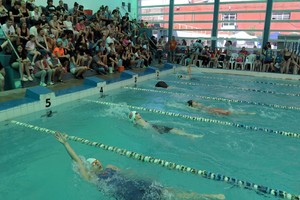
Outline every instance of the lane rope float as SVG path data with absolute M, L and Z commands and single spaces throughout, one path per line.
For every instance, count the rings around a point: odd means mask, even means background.
M 218 124 L 226 126 L 230 126 L 240 128 L 247 129 L 245 130 L 259 131 L 276 134 L 293 138 L 300 138 L 300 134 L 286 131 L 280 131 L 267 128 L 264 128 L 247 125 L 231 122 L 218 120 L 207 118 L 198 117 L 180 114 L 181 113 L 175 113 L 154 109 L 141 107 L 121 104 L 117 104 L 115 103 L 98 101 L 90 100 L 85 100 L 85 101 L 99 104 L 104 105 L 113 106 L 113 107 L 117 106 L 122 107 L 126 107 L 137 110 L 141 110 L 164 115 L 182 118 L 190 120 L 203 122 L 212 123 Z
M 231 102 L 238 103 L 243 103 L 247 104 L 263 106 L 275 108 L 291 110 L 300 110 L 300 107 L 291 106 L 287 106 L 274 104 L 269 104 L 265 103 L 248 101 L 231 99 L 218 97 L 214 97 L 198 95 L 181 93 L 177 93 L 173 92 L 160 90 L 148 89 L 141 88 L 129 87 L 126 86 L 121 88 L 126 89 L 134 90 L 138 91 L 151 92 L 159 93 L 176 95 L 180 96 L 184 96 L 195 97 L 207 100 L 213 100 L 217 101 L 228 102 L 233 103 Z
M 263 90 L 250 88 L 243 88 L 235 86 L 229 86 L 213 84 L 204 84 L 194 83 L 179 81 L 167 81 L 170 82 L 180 84 L 186 85 L 197 86 L 214 87 L 220 87 L 224 88 L 240 90 L 244 91 L 248 91 L 261 93 L 270 94 L 278 95 L 293 96 L 300 96 L 300 94 L 286 93 L 271 91 L 267 90 Z
M 263 81 L 258 81 L 244 80 L 243 78 L 243 82 L 259 83 L 261 84 L 270 85 L 288 86 L 289 87 L 300 87 L 300 85 L 296 84 L 280 83 L 269 82 Z M 202 78 L 208 79 L 221 80 L 227 80 L 229 79 L 216 77 L 204 76 L 199 77 Z
M 300 195 L 292 194 L 283 190 L 273 189 L 269 187 L 253 183 L 235 178 L 212 172 L 205 170 L 201 170 L 172 162 L 150 156 L 145 155 L 124 149 L 113 146 L 110 146 L 102 143 L 89 141 L 89 140 L 75 136 L 71 136 L 66 134 L 62 134 L 69 140 L 79 142 L 86 145 L 93 146 L 99 148 L 116 153 L 123 156 L 143 162 L 155 164 L 166 168 L 170 170 L 175 170 L 180 172 L 193 174 L 208 179 L 225 182 L 229 184 L 243 188 L 249 189 L 263 193 L 271 195 L 285 199 L 294 200 L 300 200 Z M 54 135 L 56 131 L 52 130 L 13 120 L 10 122 L 16 125 L 34 130 L 43 133 Z

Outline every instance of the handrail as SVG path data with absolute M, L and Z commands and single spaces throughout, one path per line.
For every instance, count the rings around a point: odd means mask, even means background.
M 7 39 L 8 42 L 15 54 L 16 54 L 18 60 L 19 59 L 20 59 L 19 55 L 16 50 L 10 39 L 7 35 L 3 30 L 1 27 L 1 31 L 4 33 L 5 39 Z

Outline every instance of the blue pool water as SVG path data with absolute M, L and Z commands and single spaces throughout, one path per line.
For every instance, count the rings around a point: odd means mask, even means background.
M 141 90 L 134 90 L 134 86 L 106 92 L 105 98 L 95 96 L 51 108 L 56 112 L 51 118 L 41 117 L 47 110 L 20 117 L 15 120 L 80 137 L 159 158 L 198 169 L 209 171 L 277 189 L 284 190 L 293 194 L 299 194 L 300 168 L 299 156 L 300 146 L 298 139 L 260 131 L 255 131 L 212 123 L 195 121 L 180 117 L 182 115 L 193 116 L 237 123 L 252 126 L 299 133 L 298 120 L 300 116 L 299 110 L 285 109 L 241 103 L 236 103 L 202 99 L 198 96 L 220 97 L 224 98 L 271 104 L 300 107 L 300 96 L 290 96 L 279 94 L 268 94 L 243 90 L 239 88 L 248 88 L 266 91 L 275 91 L 279 93 L 299 94 L 299 87 L 257 83 L 257 81 L 281 84 L 300 84 L 295 81 L 290 81 L 230 75 L 196 73 L 192 76 L 194 80 L 178 79 L 175 75 L 160 78 L 172 86 L 166 90 L 154 88 L 157 79 L 139 83 L 136 88 Z M 94 186 L 84 181 L 74 172 L 71 160 L 60 143 L 50 135 L 15 125 L 8 121 L 1 123 L 0 146 L 0 175 L 1 179 L 0 192 L 3 199 L 109 199 Z M 224 194 L 227 199 L 259 200 L 264 199 L 278 199 L 270 195 L 260 194 L 250 190 L 231 185 L 227 183 L 206 179 L 199 176 L 168 169 L 152 164 L 130 159 L 111 152 L 71 141 L 70 143 L 81 156 L 99 158 L 104 165 L 111 164 L 115 165 L 129 173 L 136 173 L 140 176 L 151 178 L 163 185 L 183 191 L 212 194 Z M 200 139 L 193 139 L 171 134 L 158 134 L 153 131 L 136 127 L 128 121 L 129 106 L 137 106 L 144 109 L 148 108 L 166 111 L 180 114 L 179 118 L 142 110 L 137 110 L 144 118 L 153 123 L 182 129 L 189 133 L 205 135 Z M 256 115 L 241 115 L 219 116 L 187 107 L 186 102 L 190 99 L 196 99 L 206 105 L 227 109 L 234 111 L 256 112 Z M 101 105 L 93 101 L 114 103 L 111 105 Z

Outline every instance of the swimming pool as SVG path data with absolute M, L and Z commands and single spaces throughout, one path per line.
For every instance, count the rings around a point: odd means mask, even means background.
M 192 80 L 178 79 L 176 75 L 160 77 L 172 86 L 166 90 L 153 87 L 157 80 L 153 79 L 146 82 L 138 82 L 137 87 L 133 85 L 119 89 L 105 92 L 105 97 L 100 99 L 98 94 L 51 108 L 55 112 L 52 117 L 40 117 L 45 114 L 45 110 L 18 117 L 14 120 L 53 130 L 58 130 L 75 136 L 140 153 L 146 155 L 195 168 L 212 172 L 242 180 L 289 192 L 296 195 L 300 192 L 298 187 L 300 179 L 298 153 L 300 149 L 299 138 L 283 136 L 275 131 L 282 131 L 298 133 L 298 124 L 300 100 L 298 96 L 290 96 L 277 93 L 297 93 L 298 82 L 251 77 L 193 72 Z M 0 161 L 2 182 L 0 192 L 5 199 L 87 199 L 108 199 L 90 184 L 83 181 L 72 169 L 68 155 L 60 144 L 50 135 L 14 124 L 7 121 L 1 123 L 0 148 L 1 157 Z M 111 152 L 95 148 L 75 142 L 69 142 L 80 155 L 87 157 L 96 157 L 102 160 L 105 165 L 111 163 L 121 168 L 155 180 L 166 186 L 200 193 L 225 194 L 226 199 L 278 199 L 272 195 L 268 195 L 228 184 L 223 181 L 218 181 L 202 178 L 201 176 L 163 168 L 157 165 L 145 162 L 140 162 Z M 200 139 L 192 139 L 176 135 L 166 134 L 161 135 L 154 132 L 133 126 L 128 120 L 128 112 L 132 110 L 131 106 L 136 106 L 136 110 L 146 119 L 153 123 L 165 125 L 182 129 L 189 133 L 205 135 Z M 219 116 L 187 107 L 185 102 L 190 99 L 195 99 L 207 105 L 229 109 L 235 111 L 256 112 L 256 115 L 241 115 Z M 275 91 L 277 94 L 269 94 L 239 89 L 248 88 L 264 91 Z M 264 128 L 270 131 L 246 129 L 245 127 Z M 282 84 L 292 84 L 297 86 L 264 84 L 258 82 Z M 239 100 L 244 102 L 234 102 L 229 100 Z M 235 124 L 226 126 L 227 122 Z M 265 103 L 264 107 L 257 103 Z

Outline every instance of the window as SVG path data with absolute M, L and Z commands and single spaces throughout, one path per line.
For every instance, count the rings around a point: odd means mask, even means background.
M 237 14 L 235 13 L 226 13 L 222 14 L 222 20 L 227 21 L 232 21 L 234 22 L 223 22 L 222 24 L 222 28 L 225 29 L 235 29 L 236 25 L 236 21 L 235 23 L 234 21 L 237 20 Z
M 272 13 L 272 20 L 289 20 L 290 18 L 290 12 L 275 12 L 277 13 Z

